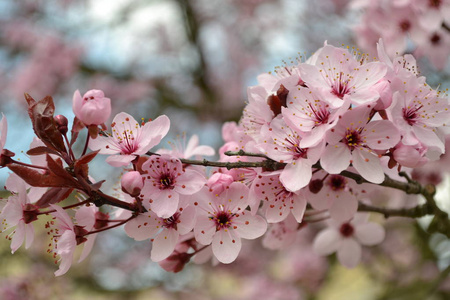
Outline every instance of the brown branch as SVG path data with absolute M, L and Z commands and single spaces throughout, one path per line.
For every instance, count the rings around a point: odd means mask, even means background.
M 365 204 L 360 202 L 358 206 L 358 211 L 367 212 L 374 212 L 378 213 L 383 214 L 385 218 L 393 217 L 396 216 L 400 217 L 419 218 L 427 215 L 432 213 L 432 210 L 428 204 L 419 205 L 411 208 L 407 208 L 395 209 L 378 207 Z

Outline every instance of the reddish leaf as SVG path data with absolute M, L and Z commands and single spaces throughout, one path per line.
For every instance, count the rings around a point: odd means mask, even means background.
M 75 164 L 75 166 L 83 164 L 87 164 L 92 161 L 99 152 L 101 150 L 98 150 L 91 152 L 79 158 Z
M 85 125 L 76 117 L 75 116 L 72 127 L 71 134 L 70 146 L 72 146 L 75 142 L 78 137 L 80 131 L 85 128 Z
M 29 106 L 28 111 L 33 127 L 35 134 L 50 148 L 55 150 L 59 152 L 66 153 L 66 149 L 64 143 L 63 138 L 59 130 L 58 130 L 53 117 L 55 108 L 52 97 L 48 96 L 44 98 L 37 102 L 29 95 L 25 93 L 25 97 L 27 101 Z
M 34 204 L 40 208 L 44 208 L 49 206 L 51 204 L 55 204 L 60 202 L 67 198 L 72 192 L 74 190 L 71 188 L 65 188 L 53 187 L 55 188 L 51 188 L 46 192 L 42 195 L 42 197 Z
M 58 176 L 51 172 L 41 173 L 34 169 L 22 165 L 14 164 L 9 164 L 7 167 L 16 174 L 20 177 L 31 186 L 40 187 L 60 187 L 75 188 L 80 189 L 81 185 L 77 181 L 72 178 L 72 180 L 59 176 Z
M 75 180 L 75 179 L 66 171 L 62 165 L 62 164 L 61 160 L 54 160 L 51 156 L 47 154 L 46 156 L 47 166 L 50 171 L 56 175 L 64 178 L 68 180 L 76 181 Z
M 31 156 L 39 155 L 43 155 L 48 153 L 51 154 L 59 155 L 59 153 L 55 151 L 54 150 L 44 146 L 40 146 L 33 148 L 27 151 L 27 154 Z
M 87 180 L 88 178 L 88 172 L 89 170 L 88 163 L 93 160 L 98 153 L 100 151 L 98 150 L 89 153 L 83 156 L 75 162 L 74 169 L 75 174 Z

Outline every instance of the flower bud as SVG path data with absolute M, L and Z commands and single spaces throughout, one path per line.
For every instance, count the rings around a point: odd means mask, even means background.
M 123 175 L 121 181 L 122 191 L 132 196 L 133 197 L 135 197 L 139 195 L 144 185 L 144 180 L 140 173 L 136 171 L 131 171 Z
M 56 115 L 54 118 L 54 120 L 56 124 L 57 128 L 60 132 L 60 133 L 64 135 L 67 133 L 68 129 L 68 120 L 65 116 L 61 115 Z
M 311 180 L 308 186 L 311 193 L 312 193 L 316 194 L 320 192 L 323 186 L 323 180 L 319 179 L 314 179 L 316 180 Z
M 207 184 L 207 185 L 214 194 L 221 194 L 225 189 L 227 187 L 234 181 L 233 177 L 230 175 L 222 173 L 215 173 L 208 179 Z
M 73 100 L 73 110 L 77 118 L 81 121 L 86 125 L 101 125 L 107 121 L 111 113 L 111 103 L 110 99 L 105 97 L 103 91 L 99 90 L 91 90 L 85 93 L 83 98 L 78 90 L 74 93 Z

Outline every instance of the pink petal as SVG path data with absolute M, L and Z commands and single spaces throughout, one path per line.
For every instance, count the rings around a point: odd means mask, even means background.
M 149 204 L 153 212 L 155 212 L 158 217 L 164 218 L 168 218 L 172 216 L 178 209 L 179 198 L 179 194 L 172 190 L 162 190 L 158 196 L 153 198 L 153 202 Z
M 13 253 L 23 244 L 25 237 L 25 223 L 22 221 L 20 221 L 17 225 L 14 235 L 12 236 L 11 245 L 11 252 Z
M 337 251 L 341 244 L 342 238 L 340 234 L 336 229 L 332 228 L 327 228 L 319 233 L 315 238 L 313 244 L 313 250 L 320 255 L 328 255 Z
M 78 263 L 82 262 L 90 253 L 91 252 L 95 242 L 97 234 L 92 234 L 87 236 L 86 235 L 87 239 L 83 244 L 83 249 L 81 254 L 78 260 Z
M 124 228 L 127 235 L 136 240 L 136 241 L 140 241 L 144 240 L 149 239 L 156 235 L 160 229 L 158 227 L 151 225 L 152 221 L 157 222 L 157 217 L 150 213 L 144 213 L 146 214 L 141 214 L 135 218 L 131 220 L 126 223 Z
M 162 138 L 164 138 L 168 132 L 170 127 L 170 121 L 168 117 L 163 114 L 154 120 L 145 124 L 141 129 L 139 137 L 139 151 L 135 152 L 140 155 L 145 153 L 160 142 Z
M 233 225 L 237 226 L 237 228 L 233 228 L 236 232 L 241 238 L 248 239 L 255 239 L 261 236 L 265 233 L 267 229 L 267 225 L 266 221 L 260 215 L 252 216 L 246 213 L 242 213 L 238 218 L 237 216 L 234 222 L 233 220 Z
M 361 258 L 362 252 L 361 246 L 354 239 L 350 238 L 347 238 L 342 240 L 341 244 L 337 252 L 337 257 L 340 263 L 344 266 L 348 268 L 354 268 L 359 262 Z
M 176 185 L 174 189 L 178 193 L 185 195 L 191 195 L 197 192 L 205 185 L 206 181 L 204 175 L 194 170 L 186 169 L 184 173 L 177 177 L 176 181 Z
M 306 198 L 302 195 L 297 195 L 299 196 L 294 196 L 294 200 L 293 207 L 291 210 L 291 212 L 295 218 L 297 222 L 301 223 L 303 220 L 304 213 L 306 209 L 307 203 Z
M 339 194 L 339 198 L 335 199 L 330 209 L 330 217 L 339 222 L 344 222 L 349 220 L 356 214 L 358 207 L 358 202 L 356 198 L 349 192 L 343 192 Z
M 75 216 L 76 222 L 79 226 L 83 226 L 86 230 L 90 231 L 94 227 L 96 220 L 95 213 L 97 209 L 95 206 L 84 206 L 80 208 L 76 212 Z
M 353 156 L 352 154 L 353 162 L 353 166 L 363 178 L 370 182 L 378 184 L 384 181 L 385 175 L 380 163 L 380 161 L 376 154 L 367 152 L 358 148 L 353 150 Z
M 195 206 L 191 205 L 189 206 L 188 206 L 184 209 L 183 210 L 179 218 L 180 223 L 177 224 L 177 231 L 178 231 L 180 235 L 182 235 L 186 234 L 192 230 L 195 224 L 196 216 L 196 211 Z
M 289 207 L 288 207 L 281 202 L 276 202 L 270 201 L 272 202 L 267 202 L 265 206 L 266 206 L 265 217 L 268 223 L 278 223 L 282 221 L 289 215 L 290 211 Z
M 163 260 L 169 256 L 174 250 L 179 238 L 179 234 L 176 230 L 170 229 L 164 229 L 154 240 L 152 245 L 151 256 L 151 260 L 157 262 Z
M 34 240 L 34 228 L 32 224 L 26 224 L 25 227 L 25 231 L 26 239 L 25 248 L 28 249 L 30 247 Z
M 433 130 L 426 128 L 424 128 L 419 126 L 415 126 L 412 128 L 415 135 L 420 142 L 430 147 L 433 147 L 439 149 L 443 154 L 445 151 L 445 146 L 443 142 L 436 134 Z
M 359 242 L 363 245 L 368 246 L 372 246 L 380 243 L 384 240 L 385 236 L 385 232 L 384 227 L 376 223 L 366 223 L 358 226 L 355 226 L 355 235 Z
M 229 211 L 235 212 L 239 210 L 244 210 L 248 205 L 248 196 L 249 190 L 245 184 L 238 182 L 233 182 L 226 191 L 220 194 L 221 203 L 225 205 L 226 210 L 231 210 Z
M 310 162 L 302 158 L 299 158 L 294 162 L 290 164 L 286 165 L 280 176 L 280 180 L 283 184 L 286 189 L 292 192 L 297 192 L 308 184 L 312 176 L 312 168 Z
M 210 220 L 207 216 L 202 218 L 197 218 L 195 227 L 194 228 L 194 232 L 196 241 L 203 245 L 208 245 L 211 243 L 216 232 L 216 227 L 214 221 Z
M 121 149 L 117 144 L 114 138 L 112 137 L 97 136 L 97 138 L 89 140 L 89 148 L 94 151 L 99 150 L 100 150 L 99 154 L 116 154 L 121 152 Z
M 110 155 L 106 160 L 107 163 L 114 167 L 121 167 L 126 166 L 130 164 L 132 160 L 133 160 L 137 157 L 134 155 Z
M 241 240 L 234 230 L 220 230 L 214 235 L 212 243 L 212 250 L 215 257 L 222 263 L 227 264 L 233 262 L 237 257 L 240 251 L 241 247 Z
M 324 170 L 331 174 L 338 174 L 342 171 L 348 168 L 352 156 L 350 151 L 346 145 L 342 143 L 339 143 L 335 145 L 328 145 L 325 149 L 322 156 L 320 161 L 322 166 Z
M 385 120 L 381 120 L 377 121 L 373 121 L 367 124 L 364 131 L 368 133 L 365 136 L 367 145 L 372 149 L 386 150 L 395 146 L 400 140 L 400 134 L 397 128 L 393 124 L 392 122 Z

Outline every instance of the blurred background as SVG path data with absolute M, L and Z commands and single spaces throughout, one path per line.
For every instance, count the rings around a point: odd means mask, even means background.
M 445 91 L 450 85 L 449 51 L 450 31 L 445 23 L 421 44 L 400 31 L 384 37 L 385 29 L 374 26 L 370 17 L 375 9 L 381 15 L 414 2 L 434 2 L 425 0 L 381 1 L 320 0 L 316 1 L 296 0 L 76 0 L 0 0 L 0 111 L 7 116 L 9 125 L 7 147 L 23 160 L 29 160 L 22 152 L 28 149 L 33 137 L 23 94 L 28 93 L 37 100 L 51 94 L 56 104 L 56 113 L 74 119 L 71 109 L 73 92 L 78 89 L 82 94 L 91 89 L 101 89 L 113 102 L 113 115 L 124 110 L 137 118 L 153 119 L 164 113 L 172 120 L 168 141 L 183 135 L 199 135 L 201 143 L 218 149 L 221 144 L 221 127 L 225 121 L 238 121 L 245 103 L 247 86 L 257 84 L 257 76 L 276 67 L 304 60 L 327 41 L 335 46 L 354 45 L 374 55 L 375 44 L 379 37 L 401 40 L 400 54 L 413 53 L 419 57 L 419 68 L 431 86 Z M 423 299 L 449 299 L 450 295 L 450 242 L 441 234 L 426 234 L 427 220 L 416 221 L 391 218 L 385 222 L 388 237 L 382 245 L 365 250 L 362 264 L 351 271 L 341 267 L 335 260 L 316 256 L 310 246 L 315 230 L 305 229 L 298 234 L 296 245 L 288 250 L 272 251 L 263 249 L 260 240 L 246 243 L 239 259 L 232 265 L 213 267 L 208 263 L 201 265 L 189 264 L 182 273 L 167 273 L 149 259 L 151 245 L 147 242 L 136 242 L 127 237 L 122 229 L 100 234 L 93 252 L 85 262 L 74 265 L 66 275 L 56 278 L 53 274 L 57 267 L 45 251 L 48 240 L 44 231 L 29 251 L 21 249 L 11 256 L 9 241 L 0 242 L 0 299 L 231 299 Z M 105 164 L 92 175 L 100 181 L 113 170 Z M 439 196 L 445 207 L 450 201 L 447 189 L 442 189 Z M 3 184 L 8 175 L 7 169 L 0 169 L 0 180 Z M 382 202 L 384 197 L 403 197 L 403 195 L 379 195 Z

